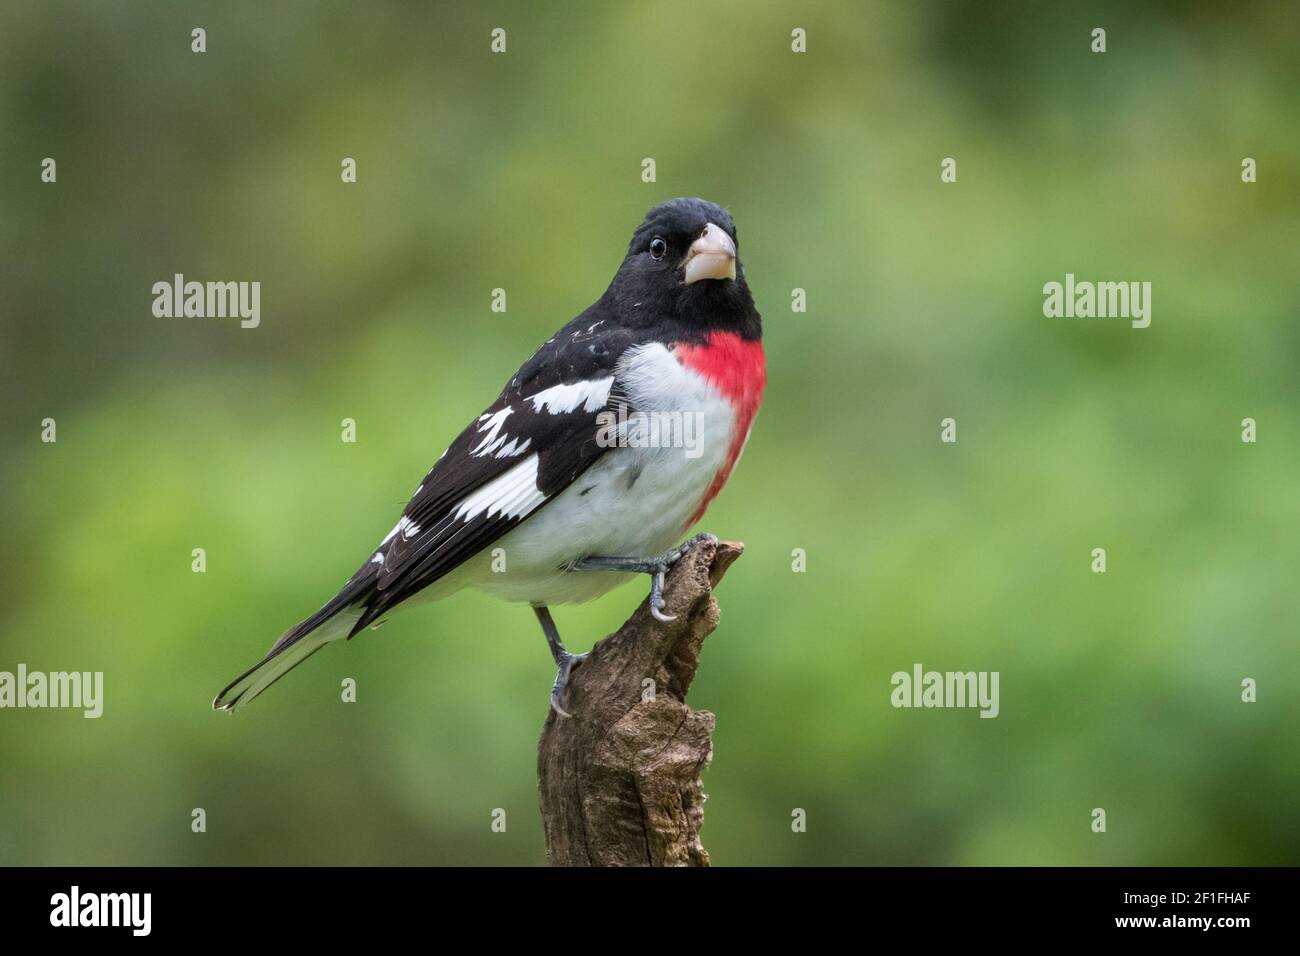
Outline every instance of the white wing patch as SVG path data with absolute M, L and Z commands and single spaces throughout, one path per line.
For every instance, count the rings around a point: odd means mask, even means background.
M 533 411 L 539 414 L 544 408 L 551 414 L 561 414 L 573 412 L 581 406 L 584 412 L 590 413 L 599 410 L 607 401 L 614 379 L 612 375 L 606 378 L 553 386 L 528 397 L 534 404 Z
M 501 433 L 505 420 L 513 411 L 512 406 L 507 406 L 493 414 L 483 414 L 478 420 L 483 423 L 479 425 L 478 430 L 480 434 L 487 433 L 481 442 L 470 450 L 470 454 L 479 457 L 487 456 L 493 453 L 505 443 L 507 436 Z
M 524 453 L 531 444 L 531 438 L 525 439 L 522 444 L 518 444 L 518 439 L 514 438 L 507 443 L 494 455 L 497 459 L 517 456 Z
M 402 516 L 394 527 L 384 538 L 381 542 L 381 546 L 385 544 L 400 532 L 404 538 L 409 539 L 419 532 L 420 527 L 406 516 Z
M 461 501 L 454 512 L 457 519 L 468 521 L 484 513 L 489 517 L 499 514 L 508 518 L 525 516 L 546 500 L 546 496 L 539 490 L 537 484 L 539 457 L 535 452 L 527 458 Z

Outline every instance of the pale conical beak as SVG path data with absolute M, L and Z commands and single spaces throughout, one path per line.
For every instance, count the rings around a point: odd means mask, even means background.
M 691 245 L 684 263 L 685 284 L 690 284 L 703 279 L 734 280 L 736 276 L 736 247 L 729 234 L 714 224 L 708 223 L 700 236 Z

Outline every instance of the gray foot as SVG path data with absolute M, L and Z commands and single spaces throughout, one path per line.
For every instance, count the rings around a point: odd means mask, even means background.
M 587 653 L 571 654 L 564 647 L 548 608 L 543 606 L 533 608 L 542 627 L 551 653 L 557 667 L 557 673 L 552 689 L 550 701 L 552 709 L 559 715 L 565 717 L 571 716 L 562 706 L 570 676 L 575 666 L 588 657 Z
M 717 542 L 718 538 L 710 533 L 702 531 L 682 544 L 656 557 L 640 558 L 609 556 L 589 556 L 581 559 L 572 566 L 570 570 L 583 571 L 613 571 L 633 573 L 645 573 L 652 576 L 652 582 L 649 603 L 651 613 L 658 621 L 667 622 L 675 620 L 677 616 L 666 614 L 663 610 L 665 603 L 663 596 L 664 579 L 668 570 L 695 545 L 703 541 Z
M 567 688 L 570 675 L 575 666 L 587 658 L 588 654 L 584 653 L 575 655 L 566 653 L 559 663 L 556 677 L 552 689 L 550 701 L 552 709 L 560 716 L 568 718 L 572 715 L 565 710 L 562 704 Z

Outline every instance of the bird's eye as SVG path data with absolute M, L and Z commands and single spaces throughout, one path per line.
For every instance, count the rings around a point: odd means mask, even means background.
M 656 260 L 661 260 L 667 252 L 667 243 L 662 237 L 654 237 L 651 242 L 649 248 L 652 258 Z

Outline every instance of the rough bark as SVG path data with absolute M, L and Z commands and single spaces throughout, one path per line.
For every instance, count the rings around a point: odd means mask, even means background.
M 666 613 L 678 616 L 669 624 L 654 619 L 645 601 L 620 630 L 595 644 L 590 655 L 571 674 L 566 703 L 571 718 L 549 713 L 542 731 L 538 755 L 539 797 L 549 861 L 552 865 L 708 866 L 710 858 L 700 842 L 704 797 L 700 775 L 712 758 L 713 713 L 689 709 L 684 700 L 697 670 L 703 640 L 717 627 L 720 611 L 711 591 L 743 550 L 743 544 L 702 542 L 685 554 L 668 574 L 665 587 Z

